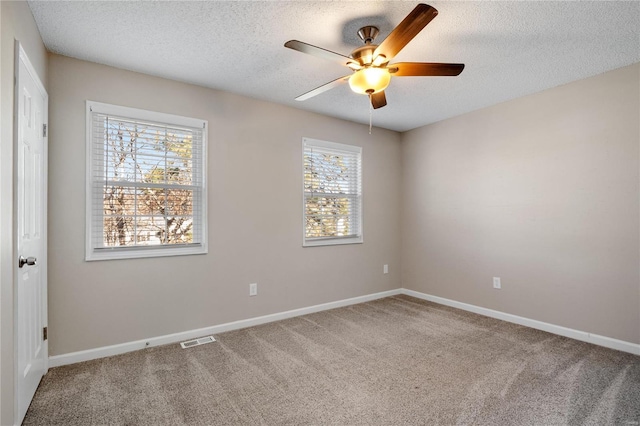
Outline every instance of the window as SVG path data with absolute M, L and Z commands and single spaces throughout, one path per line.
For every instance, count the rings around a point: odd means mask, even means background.
M 206 147 L 207 121 L 87 101 L 87 229 L 86 260 L 98 260 L 207 253 L 206 206 Z
M 362 235 L 361 148 L 354 146 L 303 138 L 303 145 L 304 231 L 303 246 L 311 246 L 359 243 L 363 242 Z

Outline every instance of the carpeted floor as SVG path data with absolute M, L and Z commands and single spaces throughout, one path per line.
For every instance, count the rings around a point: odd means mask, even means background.
M 184 350 L 177 344 L 51 369 L 42 381 L 23 424 L 27 425 L 330 425 L 629 425 L 640 425 L 640 357 L 608 349 L 405 296 L 398 296 L 217 335 L 218 342 Z

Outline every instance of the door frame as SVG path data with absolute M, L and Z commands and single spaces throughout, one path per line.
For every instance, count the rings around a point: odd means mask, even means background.
M 14 378 L 14 424 L 19 418 L 19 400 L 20 396 L 18 387 L 19 363 L 19 334 L 18 291 L 17 287 L 18 283 L 17 263 L 18 257 L 18 229 L 17 225 L 18 217 L 18 184 L 17 180 L 18 160 L 17 152 L 19 140 L 19 102 L 20 96 L 18 84 L 19 80 L 20 64 L 22 62 L 35 83 L 44 100 L 43 113 L 43 123 L 47 125 L 47 133 L 43 138 L 43 168 L 42 172 L 43 180 L 43 202 L 42 206 L 43 212 L 42 235 L 43 242 L 42 253 L 38 260 L 41 268 L 42 308 L 43 327 L 48 327 L 48 299 L 47 264 L 48 258 L 47 247 L 48 241 L 47 237 L 48 229 L 47 223 L 48 197 L 48 136 L 49 132 L 48 125 L 48 94 L 41 80 L 19 40 L 15 40 L 14 73 L 13 142 L 13 212 L 12 229 L 13 261 L 12 265 L 13 275 L 13 314 Z M 43 342 L 44 362 L 45 375 L 48 370 L 48 339 Z

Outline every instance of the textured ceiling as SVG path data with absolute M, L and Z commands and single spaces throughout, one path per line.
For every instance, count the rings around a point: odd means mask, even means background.
M 350 73 L 346 67 L 282 47 L 287 40 L 296 39 L 347 55 L 361 44 L 355 32 L 363 25 L 377 25 L 380 29 L 379 43 L 414 8 L 417 2 L 338 2 L 304 2 L 244 1 L 240 2 L 90 1 L 28 1 L 46 46 L 52 52 L 112 66 L 231 92 L 362 123 L 369 123 L 368 97 L 353 93 L 344 85 L 303 102 L 294 101 L 295 97 L 322 84 Z M 408 130 L 467 112 L 614 69 L 640 61 L 640 2 L 603 1 L 599 2 L 469 2 L 435 1 L 430 3 L 440 14 L 396 56 L 395 61 L 464 63 L 466 67 L 459 77 L 395 77 L 386 91 L 388 105 L 373 112 L 373 125 L 399 131 Z

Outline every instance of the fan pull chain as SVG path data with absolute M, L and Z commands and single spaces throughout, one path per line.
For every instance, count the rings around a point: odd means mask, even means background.
M 373 109 L 371 101 L 371 94 L 369 94 L 369 135 L 371 135 L 372 131 L 372 115 Z

